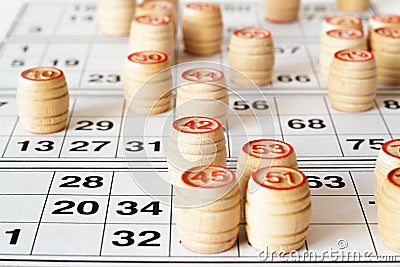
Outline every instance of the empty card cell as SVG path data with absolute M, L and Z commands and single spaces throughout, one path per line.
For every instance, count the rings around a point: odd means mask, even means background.
M 47 194 L 54 172 L 0 172 L 0 182 L 1 194 Z
M 400 134 L 400 130 L 399 117 L 398 115 L 384 115 L 385 120 L 388 127 L 390 131 L 390 133 L 395 134 Z
M 102 224 L 65 224 L 41 223 L 33 249 L 33 255 L 52 255 L 99 256 L 100 251 L 102 236 L 104 225 Z
M 314 114 L 316 115 L 325 114 L 329 114 L 323 97 L 321 96 L 280 96 L 276 97 L 277 107 L 280 115 L 310 115 Z
M 330 118 L 328 115 L 320 115 L 316 114 L 314 115 L 295 115 L 287 116 L 289 115 L 280 116 L 280 120 L 282 127 L 284 135 L 317 135 L 336 134 L 332 126 Z
M 122 72 L 111 71 L 105 70 L 86 70 L 83 75 L 83 77 L 81 87 L 86 88 L 99 88 L 103 89 L 118 88 L 118 89 L 122 88 Z
M 262 136 L 266 136 L 270 138 L 274 138 L 276 136 L 280 136 L 281 134 L 280 126 L 278 118 L 275 116 L 228 116 L 228 122 L 229 134 L 232 136 L 246 136 L 251 135 L 256 136 L 260 135 Z
M 173 119 L 172 117 L 149 117 L 143 116 L 137 115 L 139 116 L 130 116 L 125 118 L 123 122 L 123 126 L 121 131 L 121 135 L 125 137 L 134 136 L 151 136 L 155 137 L 168 136 L 171 130 Z
M 311 136 L 284 136 L 284 141 L 290 143 L 295 149 L 297 157 L 343 157 L 340 146 L 335 135 L 321 135 L 315 136 L 309 135 Z
M 117 150 L 118 137 L 69 137 L 67 136 L 64 141 L 63 147 L 61 153 L 61 157 L 65 158 L 69 157 L 86 158 L 115 158 Z
M 122 116 L 123 112 L 123 98 L 99 98 L 95 99 L 87 97 L 87 98 L 82 97 L 77 100 L 73 111 L 73 115 L 77 117 L 82 117 L 91 116 L 99 118 L 104 116 L 105 117 L 118 117 Z
M 113 56 L 119 58 L 125 59 L 125 57 L 129 54 L 128 52 L 129 44 L 123 40 L 120 41 L 122 42 L 111 42 L 109 43 L 105 42 L 97 43 L 93 43 L 90 52 L 89 57 L 109 56 Z
M 1 119 L 0 135 L 4 136 L 8 136 L 12 133 L 15 126 L 16 125 L 17 117 L 13 116 L 2 116 Z
M 388 134 L 388 131 L 382 118 L 380 115 L 367 115 L 363 116 L 363 115 L 348 114 L 346 115 L 332 115 L 332 119 L 336 129 L 338 135 L 347 134 Z
M 304 17 L 305 20 L 303 20 L 300 22 L 302 26 L 304 33 L 304 35 L 309 36 L 318 37 L 319 39 L 322 26 L 322 20 L 319 20 L 319 18 L 315 19 L 318 21 L 313 21 L 315 18 L 311 15 L 309 15 Z
M 348 172 L 305 172 L 306 176 L 307 176 L 312 195 L 356 195 L 351 178 Z
M 376 200 L 374 196 L 360 196 L 360 200 L 363 208 L 363 211 L 366 217 L 368 223 L 378 223 L 377 214 L 377 205 Z
M 94 23 L 85 23 L 73 24 L 75 25 L 65 23 L 64 19 L 62 23 L 57 29 L 56 34 L 58 36 L 92 36 L 96 35 L 97 31 L 97 25 Z
M 86 67 L 87 70 L 95 71 L 98 70 L 105 70 L 118 73 L 123 73 L 125 61 L 120 58 L 120 57 L 111 56 L 105 57 L 107 56 L 103 56 L 101 57 L 89 57 Z
M 344 223 L 365 223 L 363 216 L 361 207 L 358 201 L 357 196 L 312 196 L 312 210 L 311 223 L 317 224 L 318 223 L 324 223 L 322 224 L 333 223 L 337 224 Z
M 22 255 L 20 254 L 29 255 L 33 244 L 38 224 L 36 223 L 2 223 L 0 226 L 0 232 L 2 233 L 2 237 L 0 240 L 0 254 L 9 254 L 7 255 L 17 254 Z
M 54 22 L 57 22 L 62 14 L 65 7 L 62 5 L 52 5 L 34 4 L 30 4 L 27 9 L 22 18 L 22 22 L 25 24 L 29 25 L 30 23 L 39 22 L 46 22 L 52 24 L 57 24 Z
M 337 257 L 343 253 L 346 255 L 354 255 L 353 251 L 359 252 L 361 256 L 365 253 L 372 253 L 366 255 L 374 255 L 374 247 L 366 225 L 342 225 L 311 225 L 307 239 L 308 249 L 314 251 L 319 255 L 324 256 L 326 260 L 333 257 Z M 334 251 L 334 253 L 329 253 L 329 251 Z
M 65 42 L 63 43 L 51 43 L 46 50 L 46 58 L 50 58 L 61 59 L 58 57 L 63 57 L 68 58 L 77 57 L 82 58 L 86 57 L 88 52 L 89 52 L 90 44 L 88 43 L 71 43 Z
M 135 196 L 131 197 L 125 196 L 112 196 L 110 199 L 107 219 L 107 223 L 129 223 L 152 224 L 150 223 L 159 224 L 165 224 L 169 225 L 170 221 L 171 197 L 159 196 Z
M 385 142 L 391 140 L 391 137 L 388 135 L 339 135 L 338 137 L 345 156 L 372 156 L 376 158 L 380 149 Z
M 355 172 L 351 172 L 351 174 L 355 184 L 355 186 L 359 195 L 368 195 L 372 196 L 374 193 L 374 175 L 373 170 L 369 170 L 371 171 Z
M 103 256 L 114 256 L 118 255 L 123 256 L 131 256 L 150 257 L 154 259 L 157 257 L 167 257 L 169 254 L 169 249 L 170 225 L 137 225 L 125 224 L 121 225 L 117 224 L 106 224 L 105 228 L 103 244 L 101 254 Z
M 0 221 L 3 222 L 39 222 L 41 214 L 44 206 L 46 195 L 20 195 L 16 196 L 10 195 L 2 195 L 0 198 L 0 212 L 1 216 Z
M 168 143 L 167 142 L 167 137 L 159 138 L 161 137 L 150 137 L 146 136 L 144 137 L 140 136 L 136 137 L 124 136 L 120 138 L 117 158 L 140 158 L 144 159 L 153 158 L 164 158 L 166 154 L 164 144 Z
M 10 140 L 7 147 L 5 152 L 4 157 L 12 157 L 16 158 L 20 157 L 27 158 L 57 158 L 60 152 L 63 140 L 63 137 L 45 136 L 13 136 Z
M 113 176 L 112 172 L 57 172 L 55 173 L 50 192 L 50 194 L 71 194 L 94 195 L 108 195 L 110 191 L 111 185 L 112 176 Z
M 154 171 L 145 172 L 135 171 L 130 172 L 116 172 L 114 177 L 112 189 L 112 195 L 124 195 L 128 196 L 137 195 L 147 196 L 145 195 L 158 196 L 163 195 L 168 197 L 171 193 L 171 185 L 169 181 L 169 176 L 167 171 L 160 172 Z
M 171 236 L 171 256 L 178 256 L 195 257 L 199 257 L 205 254 L 201 254 L 193 252 L 187 249 L 181 244 L 176 226 L 177 225 L 173 225 L 171 231 L 172 231 Z M 215 254 L 208 254 L 209 257 L 219 257 L 223 256 L 228 257 L 233 257 L 238 256 L 238 253 L 237 242 L 235 242 L 232 248 L 229 249 L 223 252 Z
M 18 111 L 17 107 L 16 100 L 15 98 L 1 97 L 0 100 L 0 116 L 9 116 L 18 115 Z
M 89 196 L 67 195 L 66 196 L 60 195 L 49 195 L 47 200 L 42 219 L 42 222 L 53 222 L 76 223 L 104 223 L 108 198 L 108 196 Z
M 119 136 L 120 126 L 121 117 L 103 117 L 99 118 L 93 117 L 82 117 L 74 116 L 70 121 L 67 132 L 67 136 Z
M 400 97 L 396 96 L 377 96 L 376 99 L 376 101 L 380 110 L 383 114 L 391 114 L 395 115 L 396 114 L 400 114 Z
M 7 69 L 9 70 L 4 70 L 0 71 L 0 80 L 2 81 L 0 85 L 0 88 L 12 89 L 14 94 L 15 93 L 16 93 L 17 84 L 18 82 L 18 78 L 21 72 L 20 70 L 16 69 Z

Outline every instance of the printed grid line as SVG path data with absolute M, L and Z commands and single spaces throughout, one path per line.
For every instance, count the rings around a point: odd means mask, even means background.
M 372 242 L 375 254 L 376 255 L 378 255 L 377 249 L 371 231 L 368 220 L 366 216 L 364 208 L 363 208 L 361 200 L 359 195 L 358 194 L 358 190 L 356 186 L 352 175 L 350 171 L 349 173 L 355 191 L 356 191 L 358 202 L 362 211 L 363 217 L 367 227 L 371 241 Z
M 38 235 L 39 234 L 39 230 L 40 226 L 45 210 L 48 198 L 50 194 L 50 192 L 53 182 L 56 172 L 53 172 L 53 175 L 49 185 L 45 200 L 43 204 L 43 206 L 39 220 L 36 231 L 35 236 L 33 241 L 32 246 L 30 253 L 31 256 L 33 253 L 34 246 Z

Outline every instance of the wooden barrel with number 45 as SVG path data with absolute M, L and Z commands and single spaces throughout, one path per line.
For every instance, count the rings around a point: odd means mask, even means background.
M 232 247 L 236 242 L 239 231 L 240 215 L 241 211 L 240 202 L 240 194 L 236 182 L 234 173 L 224 167 L 218 166 L 198 166 L 185 171 L 181 178 L 182 182 L 187 186 L 176 188 L 175 211 L 176 224 L 180 240 L 185 247 L 193 251 L 200 253 L 218 253 L 226 250 Z

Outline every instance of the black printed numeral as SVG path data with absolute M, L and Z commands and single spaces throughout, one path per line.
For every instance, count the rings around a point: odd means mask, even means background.
M 119 238 L 117 239 L 119 240 L 113 240 L 112 243 L 113 245 L 123 247 L 130 246 L 136 243 L 135 237 L 135 233 L 131 231 L 127 230 L 120 230 L 115 232 L 114 231 L 114 236 Z M 158 247 L 162 245 L 158 242 L 154 242 L 157 241 L 161 236 L 160 232 L 148 230 L 147 231 L 143 231 L 138 234 L 139 237 L 143 237 L 145 238 L 140 238 L 140 242 L 136 245 L 142 247 L 149 246 L 153 246 Z
M 88 176 L 82 179 L 81 177 L 77 176 L 65 176 L 60 179 L 64 182 L 58 187 L 63 188 L 78 188 L 82 186 L 86 188 L 97 188 L 103 186 L 103 177 L 99 176 Z
M 74 141 L 72 142 L 71 143 L 72 146 L 69 150 L 69 151 L 74 152 L 88 152 L 90 144 L 91 144 L 95 145 L 93 149 L 94 152 L 99 152 L 106 146 L 112 142 L 110 141 L 90 141 L 92 142 L 84 141 Z
M 367 143 L 368 147 L 371 149 L 376 150 L 380 150 L 385 140 L 381 138 L 373 139 L 351 139 L 350 138 L 345 140 L 348 142 L 350 142 L 353 144 L 352 149 L 355 150 L 360 150 L 361 146 L 365 143 Z
M 54 203 L 55 206 L 59 206 L 61 207 L 52 211 L 52 214 L 57 215 L 73 215 L 76 211 L 78 214 L 85 215 L 92 215 L 96 213 L 99 209 L 99 204 L 95 201 L 83 201 L 77 204 L 73 201 L 66 200 L 62 200 Z
M 308 181 L 310 188 L 315 188 L 313 189 L 320 188 L 324 186 L 325 186 L 329 188 L 336 189 L 345 188 L 346 184 L 341 176 L 334 175 L 330 175 L 322 178 L 317 176 L 308 176 Z
M 95 131 L 93 130 L 102 131 L 107 131 L 112 129 L 114 125 L 113 122 L 105 120 L 96 122 L 96 123 L 92 121 L 87 120 L 83 120 L 77 122 L 78 127 L 75 128 L 76 131 Z

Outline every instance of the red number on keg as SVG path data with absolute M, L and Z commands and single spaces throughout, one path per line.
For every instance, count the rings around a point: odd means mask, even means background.
M 216 73 L 212 71 L 204 72 L 197 71 L 192 73 L 191 73 L 186 76 L 186 77 L 190 77 L 195 79 L 198 80 L 205 80 L 205 78 L 209 78 L 210 82 L 211 81 L 216 79 Z
M 400 23 L 400 16 L 394 15 L 375 15 L 377 16 L 373 16 L 373 19 L 377 21 L 388 23 Z
M 265 154 L 276 154 L 281 155 L 286 153 L 285 148 L 283 145 L 279 144 L 272 144 L 265 146 L 267 145 L 259 144 L 253 144 L 255 145 L 251 145 L 251 153 L 256 154 L 260 154 L 258 155 Z
M 22 73 L 22 76 L 27 79 L 41 81 L 49 80 L 57 78 L 61 76 L 62 74 L 63 73 L 59 70 L 54 68 L 33 68 L 28 70 L 27 70 Z
M 129 60 L 134 61 L 132 62 L 145 63 L 151 64 L 154 63 L 159 63 L 163 62 L 167 60 L 167 55 L 163 53 L 159 52 L 151 51 L 147 51 L 145 52 L 139 52 L 132 54 L 129 56 Z
M 266 174 L 265 181 L 265 182 L 274 184 L 278 184 L 283 182 L 284 180 L 288 181 L 289 184 L 293 185 L 295 184 L 295 180 L 292 174 L 293 173 L 288 172 L 284 173 L 276 172 L 269 172 Z
M 219 9 L 219 5 L 211 3 L 195 3 L 191 4 L 187 4 L 186 6 L 189 8 L 198 10 L 207 11 L 215 10 Z
M 234 34 L 240 37 L 242 37 L 250 39 L 254 38 L 265 39 L 269 37 L 270 37 L 270 32 L 267 31 L 262 29 L 252 28 L 246 28 L 244 29 L 238 30 L 234 32 Z
M 381 29 L 377 29 L 376 32 L 377 33 L 380 35 L 382 35 L 388 37 L 396 38 L 400 38 L 400 29 L 384 28 L 379 28 Z
M 169 24 L 168 23 L 170 22 L 170 18 L 168 16 L 164 15 L 146 15 L 144 16 L 140 16 L 136 18 L 137 22 L 155 25 Z
M 199 172 L 196 174 L 191 178 L 189 179 L 192 181 L 200 181 L 203 183 L 207 183 L 208 181 L 217 182 L 226 182 L 230 180 L 229 173 L 228 173 L 222 170 L 215 170 L 210 173 L 210 177 L 207 177 L 207 173 L 203 171 Z
M 183 71 L 182 78 L 183 78 L 189 81 L 198 82 L 200 83 L 205 82 L 212 82 L 217 81 L 224 78 L 224 74 L 220 71 L 214 69 L 208 68 L 198 68 L 196 69 L 191 69 L 184 72 Z
M 151 1 L 149 2 L 147 2 L 143 3 L 143 7 L 150 9 L 163 9 L 163 10 L 167 9 L 171 9 L 172 7 L 172 3 L 163 1 L 164 2 Z
M 366 61 L 364 60 L 372 59 L 372 54 L 367 51 L 359 50 L 355 50 L 347 50 L 341 51 L 337 53 L 337 56 L 341 59 L 349 61 Z
M 346 39 L 357 39 L 362 37 L 363 35 L 363 34 L 361 31 L 357 30 L 346 29 L 348 30 L 333 30 L 328 32 L 328 35 L 335 37 Z
M 205 120 L 201 120 L 197 121 L 193 119 L 181 125 L 182 128 L 187 127 L 192 130 L 197 130 L 195 129 L 202 130 L 208 130 L 212 129 L 213 123 L 210 121 Z
M 336 17 L 329 18 L 326 20 L 330 23 L 336 25 L 347 25 L 351 26 L 354 25 L 358 25 L 361 23 L 360 19 L 351 17 L 334 16 Z

